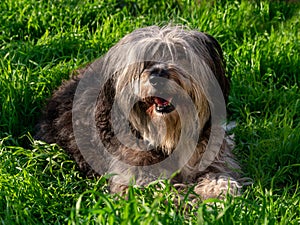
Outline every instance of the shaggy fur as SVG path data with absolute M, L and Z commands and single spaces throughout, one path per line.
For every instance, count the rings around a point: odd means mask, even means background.
M 212 135 L 212 117 L 213 107 L 211 94 L 218 91 L 208 83 L 215 81 L 221 90 L 222 98 L 227 102 L 229 91 L 229 81 L 225 74 L 223 55 L 220 45 L 212 36 L 178 26 L 169 26 L 161 28 L 155 26 L 151 26 L 134 31 L 123 38 L 101 59 L 81 70 L 68 81 L 64 82 L 54 93 L 45 110 L 43 118 L 38 125 L 38 131 L 36 138 L 51 143 L 56 143 L 68 152 L 76 161 L 82 171 L 88 175 L 100 175 L 112 171 L 125 172 L 119 161 L 134 166 L 144 168 L 149 165 L 154 165 L 165 160 L 173 154 L 178 147 L 181 154 L 188 154 L 188 147 L 196 135 L 196 143 L 191 155 L 172 180 L 175 187 L 194 186 L 194 191 L 203 199 L 223 196 L 228 190 L 231 195 L 238 194 L 241 188 L 239 171 L 239 167 L 233 158 L 231 151 L 234 145 L 231 139 L 225 134 L 212 160 L 202 169 L 201 164 L 205 152 L 209 150 L 209 140 Z M 97 95 L 95 104 L 86 104 L 85 97 L 79 96 L 75 104 L 73 100 L 81 80 L 89 75 L 104 80 L 101 89 L 96 91 Z M 73 128 L 88 127 L 87 122 L 83 122 L 72 114 L 82 112 L 75 108 L 81 106 L 83 110 L 92 112 L 95 120 L 95 131 L 83 133 L 77 139 Z M 95 162 L 95 147 L 86 147 L 90 152 L 87 156 L 83 156 L 83 152 L 79 143 L 88 142 L 100 142 L 114 158 L 108 160 L 104 156 Z M 129 185 L 120 178 L 112 176 L 110 188 L 112 192 L 119 192 L 125 189 Z M 113 111 L 118 111 L 117 115 L 120 121 L 126 120 L 129 130 L 121 127 L 119 133 L 115 130 L 119 122 L 113 121 L 112 116 Z M 151 172 L 137 180 L 142 186 L 153 180 Z M 83 93 L 94 94 L 93 90 L 100 84 L 95 83 L 94 87 L 85 86 Z M 174 158 L 174 164 L 179 164 Z M 219 128 L 220 133 L 225 132 Z M 109 170 L 113 167 L 117 170 Z M 195 116 L 192 109 L 196 112 Z

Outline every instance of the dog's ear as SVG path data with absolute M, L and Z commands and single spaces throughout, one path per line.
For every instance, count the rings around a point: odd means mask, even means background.
M 210 58 L 206 58 L 204 59 L 206 63 L 207 63 L 214 74 L 222 90 L 226 104 L 227 102 L 230 89 L 230 85 L 229 81 L 230 77 L 225 75 L 225 71 L 226 65 L 223 55 L 223 52 L 220 45 L 216 39 L 210 35 L 205 33 L 197 32 L 195 32 L 194 36 L 197 40 L 200 45 L 205 46 L 210 56 Z
M 220 45 L 216 39 L 207 33 L 206 35 L 208 38 L 209 42 L 207 43 L 208 45 L 209 52 L 211 56 L 214 61 L 215 67 L 213 71 L 216 77 L 223 92 L 226 103 L 227 103 L 230 89 L 230 77 L 225 75 L 226 66 L 226 62 L 225 62 L 222 49 Z

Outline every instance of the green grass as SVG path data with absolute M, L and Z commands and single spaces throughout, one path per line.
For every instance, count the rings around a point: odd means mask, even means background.
M 186 0 L 168 1 L 141 0 L 136 2 L 124 0 L 91 1 L 68 0 L 64 1 L 6 0 L 0 2 L 0 172 L 0 223 L 6 224 L 183 224 L 300 224 L 300 193 L 299 189 L 300 171 L 300 77 L 299 73 L 300 59 L 300 4 L 281 1 L 213 1 L 190 1 Z M 122 197 L 108 194 L 106 179 L 93 180 L 85 178 L 78 170 L 75 163 L 56 145 L 49 145 L 33 140 L 34 128 L 43 107 L 53 91 L 73 70 L 86 64 L 101 56 L 124 35 L 139 27 L 155 24 L 162 25 L 170 23 L 180 23 L 211 34 L 221 43 L 227 63 L 227 73 L 232 77 L 232 86 L 229 104 L 230 119 L 238 122 L 234 131 L 237 144 L 235 152 L 247 177 L 252 178 L 253 184 L 245 189 L 241 197 L 218 200 L 209 200 L 194 207 L 188 207 L 188 202 L 183 199 L 177 205 L 173 204 L 177 196 L 168 181 L 151 185 L 144 189 L 130 188 L 128 196 Z

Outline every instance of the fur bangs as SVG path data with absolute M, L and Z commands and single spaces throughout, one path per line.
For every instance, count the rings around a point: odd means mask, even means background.
M 105 57 L 103 64 L 105 68 L 100 71 L 106 78 L 111 78 L 112 74 L 118 74 L 116 87 L 118 91 L 120 87 L 124 87 L 130 82 L 137 79 L 144 69 L 152 62 L 162 62 L 174 65 L 184 71 L 193 82 L 198 84 L 198 88 L 203 89 L 209 85 L 205 85 L 214 82 L 214 76 L 217 80 L 227 98 L 228 87 L 228 83 L 223 84 L 224 80 L 219 79 L 225 76 L 222 54 L 222 51 L 219 45 L 215 46 L 214 40 L 209 38 L 210 36 L 190 30 L 186 30 L 184 26 L 178 26 L 172 27 L 168 26 L 161 28 L 154 26 L 139 29 L 127 35 L 115 46 L 109 51 Z M 140 64 L 137 66 L 131 66 L 135 64 Z

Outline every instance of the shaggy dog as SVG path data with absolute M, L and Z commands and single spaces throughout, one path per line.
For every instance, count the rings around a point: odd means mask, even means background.
M 193 187 L 194 192 L 200 195 L 201 199 L 224 196 L 228 192 L 233 195 L 238 194 L 241 189 L 239 168 L 232 155 L 233 142 L 226 133 L 223 125 L 226 118 L 226 104 L 229 92 L 229 81 L 225 74 L 225 66 L 221 47 L 212 36 L 180 26 L 169 26 L 163 27 L 152 26 L 138 29 L 124 37 L 101 58 L 79 71 L 70 80 L 63 83 L 48 102 L 43 118 L 39 124 L 36 138 L 51 143 L 57 143 L 75 159 L 81 170 L 88 175 L 116 174 L 110 177 L 110 192 L 122 192 L 133 182 L 138 185 L 146 185 L 155 180 L 170 178 L 175 187 Z

